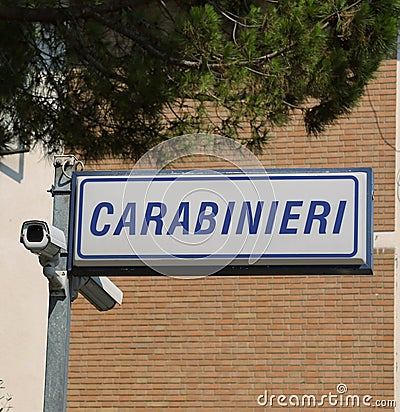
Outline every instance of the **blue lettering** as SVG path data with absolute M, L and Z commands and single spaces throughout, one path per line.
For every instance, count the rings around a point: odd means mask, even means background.
M 113 234 L 114 235 L 120 235 L 121 232 L 123 227 L 129 227 L 129 235 L 134 235 L 135 233 L 136 215 L 136 203 L 132 202 L 134 203 L 128 203 L 125 208 L 121 217 Z M 129 221 L 128 219 L 129 216 Z
M 274 224 L 279 201 L 273 201 L 271 204 L 271 206 L 269 214 L 265 231 L 265 234 L 271 234 Z
M 202 202 L 200 206 L 197 220 L 195 228 L 195 234 L 207 234 L 212 233 L 216 225 L 215 218 L 218 212 L 218 205 L 213 202 Z M 208 221 L 209 225 L 208 228 L 202 229 L 203 221 Z M 210 213 L 206 214 L 207 208 L 211 208 Z
M 100 213 L 103 208 L 105 208 L 107 212 L 107 214 L 112 214 L 114 213 L 114 209 L 112 204 L 108 202 L 101 202 L 94 209 L 90 225 L 90 230 L 93 235 L 98 236 L 103 236 L 108 233 L 110 229 L 110 225 L 108 224 L 104 224 L 102 229 L 98 229 L 97 227 Z
M 269 211 L 263 200 L 258 201 L 245 201 L 241 202 L 240 212 L 235 213 L 236 201 L 229 201 L 223 206 L 211 201 L 201 201 L 193 233 L 203 235 L 213 233 L 216 227 L 221 228 L 220 235 L 227 235 L 236 228 L 236 235 L 244 234 L 248 227 L 248 235 L 257 234 L 262 223 L 265 234 L 271 234 L 277 224 L 279 229 L 279 234 L 297 234 L 304 221 L 304 234 L 316 233 L 325 234 L 332 229 L 332 234 L 339 234 L 342 230 L 347 204 L 347 200 L 341 200 L 333 207 L 327 200 L 310 200 L 308 210 L 306 209 L 302 200 L 287 200 L 282 212 L 278 216 L 279 201 L 270 201 Z M 169 209 L 164 202 L 149 202 L 146 207 L 140 232 L 141 235 L 148 235 L 150 225 L 156 235 L 168 234 L 173 236 L 177 230 L 184 235 L 188 235 L 193 228 L 193 222 L 191 226 L 190 202 L 186 201 L 179 204 L 173 215 L 166 217 Z M 136 235 L 136 225 L 138 221 L 136 201 L 127 203 L 117 223 L 113 225 L 116 219 L 107 218 L 107 215 L 115 215 L 114 205 L 109 202 L 101 202 L 94 207 L 89 229 L 93 236 L 104 236 L 110 233 L 118 237 L 123 231 L 132 236 Z M 164 220 L 168 222 L 169 226 L 167 231 Z M 219 213 L 221 218 L 216 221 Z M 278 219 L 282 215 L 280 223 Z M 224 210 L 220 211 L 221 206 Z
M 333 232 L 333 234 L 337 234 L 340 233 L 342 223 L 344 215 L 344 212 L 346 207 L 347 201 L 343 200 L 339 202 L 339 204 L 338 209 L 335 221 Z
M 183 230 L 182 234 L 188 234 L 189 228 L 189 202 L 181 202 L 177 211 L 172 221 L 167 233 L 168 235 L 172 235 L 178 226 L 182 226 Z M 180 220 L 182 213 L 183 215 L 182 220 Z
M 225 217 L 222 229 L 221 234 L 228 234 L 231 222 L 232 217 L 232 213 L 235 205 L 235 202 L 228 202 L 228 208 L 227 208 Z
M 330 204 L 325 201 L 311 201 L 309 210 L 304 230 L 304 234 L 310 234 L 312 227 L 313 223 L 315 220 L 319 221 L 319 234 L 326 234 L 326 230 L 327 222 L 326 218 L 329 214 L 331 210 Z M 318 206 L 322 208 L 321 212 L 317 214 L 316 210 Z
M 298 229 L 294 228 L 288 228 L 288 224 L 290 220 L 298 220 L 300 216 L 300 214 L 296 213 L 291 213 L 292 206 L 293 207 L 299 207 L 303 205 L 303 201 L 287 201 L 284 212 L 279 233 L 282 234 L 296 234 Z
M 150 221 L 154 221 L 156 223 L 155 234 L 160 235 L 162 234 L 163 220 L 162 220 L 165 215 L 167 211 L 167 208 L 165 204 L 161 202 L 149 202 L 147 206 L 143 223 L 141 230 L 141 235 L 145 235 L 147 234 Z M 155 209 L 158 208 L 158 214 L 153 214 L 153 209 Z
M 257 232 L 260 220 L 262 209 L 264 202 L 259 200 L 257 203 L 254 219 L 251 208 L 251 205 L 249 201 L 243 202 L 237 227 L 236 234 L 242 234 L 245 220 L 247 218 L 249 229 L 249 234 L 256 234 Z

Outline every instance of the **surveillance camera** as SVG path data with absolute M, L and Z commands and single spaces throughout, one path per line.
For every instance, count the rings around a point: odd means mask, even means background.
M 84 284 L 80 286 L 79 291 L 86 299 L 100 311 L 106 311 L 112 309 L 117 302 L 120 306 L 122 304 L 123 292 L 110 280 L 106 277 L 93 276 L 89 278 Z
M 65 236 L 63 231 L 51 225 L 44 221 L 38 220 L 30 220 L 24 222 L 22 226 L 20 238 L 21 243 L 23 243 L 25 247 L 33 253 L 48 259 L 54 259 L 59 254 L 61 250 L 67 250 Z
M 38 220 L 30 220 L 24 222 L 21 229 L 20 240 L 28 250 L 39 256 L 39 261 L 43 268 L 43 274 L 49 279 L 51 291 L 65 292 L 66 286 L 66 277 L 60 272 L 56 270 L 59 261 L 59 257 L 61 250 L 66 250 L 67 248 L 64 232 L 44 221 Z M 112 309 L 116 303 L 122 305 L 123 292 L 112 282 L 106 277 L 94 277 L 87 278 L 83 277 L 73 283 L 73 292 L 77 294 L 78 290 L 84 297 L 100 311 L 106 311 Z
M 67 249 L 65 236 L 63 231 L 51 225 L 44 221 L 38 220 L 30 220 L 24 222 L 21 229 L 20 241 L 25 247 L 33 253 L 39 256 L 39 261 L 43 268 L 43 274 L 48 278 L 50 290 L 55 293 L 65 294 L 66 286 L 66 278 L 62 273 L 57 271 L 56 268 L 59 263 L 60 252 Z

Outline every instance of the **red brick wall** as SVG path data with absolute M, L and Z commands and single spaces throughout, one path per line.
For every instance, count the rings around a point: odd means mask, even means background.
M 162 276 L 113 279 L 124 292 L 124 304 L 107 313 L 99 313 L 81 298 L 73 303 L 68 402 L 68 411 L 188 410 L 261 410 L 256 397 L 267 390 L 269 394 L 304 395 L 337 394 L 336 387 L 340 382 L 346 384 L 350 395 L 372 395 L 374 400 L 389 400 L 394 398 L 393 312 L 394 288 L 393 270 L 394 260 L 392 251 L 386 250 L 376 254 L 374 276 L 324 276 L 234 277 L 212 276 L 196 280 L 173 279 Z M 395 60 L 386 62 L 360 105 L 348 119 L 344 119 L 319 138 L 307 137 L 297 123 L 276 133 L 260 158 L 265 167 L 373 167 L 375 175 L 375 230 L 393 230 L 394 226 L 395 138 L 395 76 L 396 64 Z M 90 165 L 93 169 L 131 168 L 115 159 L 107 164 Z M 190 167 L 206 167 L 210 159 L 190 158 Z M 368 406 L 356 410 L 371 410 Z

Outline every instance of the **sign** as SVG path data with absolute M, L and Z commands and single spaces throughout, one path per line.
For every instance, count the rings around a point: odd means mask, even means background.
M 322 170 L 248 171 L 212 171 L 134 172 L 78 172 L 74 174 L 73 191 L 73 208 L 70 241 L 70 266 L 76 269 L 101 268 L 151 268 L 157 271 L 161 268 L 215 267 L 214 272 L 234 267 L 246 267 L 250 273 L 269 273 L 273 267 L 310 268 L 314 266 L 326 267 L 362 268 L 368 272 L 372 272 L 372 169 L 345 170 Z

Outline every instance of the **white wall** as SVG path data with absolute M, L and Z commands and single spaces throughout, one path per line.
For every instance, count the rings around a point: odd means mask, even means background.
M 1 397 L 9 393 L 13 397 L 8 404 L 13 412 L 38 412 L 43 410 L 43 400 L 48 296 L 47 281 L 42 274 L 38 259 L 19 243 L 19 234 L 22 222 L 28 219 L 37 218 L 51 221 L 52 209 L 52 196 L 47 192 L 53 181 L 53 168 L 51 160 L 43 158 L 41 152 L 37 151 L 32 153 L 9 155 L 0 158 L 0 281 L 0 385 L 0 409 L 3 401 Z

